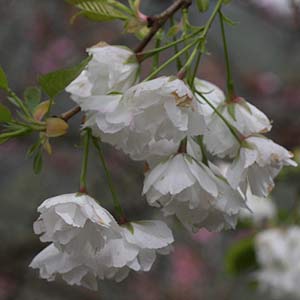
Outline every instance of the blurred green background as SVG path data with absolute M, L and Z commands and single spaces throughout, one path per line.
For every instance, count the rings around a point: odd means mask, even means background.
M 53 155 L 45 158 L 43 172 L 38 176 L 33 174 L 32 161 L 25 157 L 27 149 L 34 141 L 34 137 L 14 140 L 0 146 L 0 300 L 6 300 L 115 299 L 146 300 L 175 299 L 218 299 L 222 300 L 245 299 L 269 299 L 268 295 L 259 294 L 249 283 L 251 275 L 245 274 L 234 278 L 225 272 L 224 255 L 229 246 L 246 233 L 240 231 L 213 234 L 203 231 L 193 236 L 187 233 L 170 219 L 177 240 L 173 254 L 168 257 L 160 257 L 149 274 L 132 274 L 121 284 L 102 282 L 98 293 L 75 287 L 70 287 L 60 281 L 49 283 L 39 279 L 38 274 L 27 267 L 33 256 L 44 247 L 33 233 L 32 224 L 37 217 L 36 207 L 48 197 L 77 191 L 78 187 L 81 156 L 79 130 L 80 118 L 76 117 L 70 122 L 71 129 L 67 136 L 53 141 Z M 236 26 L 227 28 L 228 38 L 234 77 L 239 94 L 263 110 L 275 122 L 270 137 L 292 150 L 300 144 L 300 28 L 295 15 L 288 16 L 277 11 L 271 5 L 262 7 L 250 1 L 234 0 L 225 10 L 226 15 L 238 22 Z M 79 62 L 85 55 L 85 48 L 103 40 L 112 44 L 136 45 L 138 41 L 130 35 L 122 35 L 123 29 L 120 23 L 95 23 L 79 18 L 72 26 L 69 21 L 75 11 L 62 0 L 0 0 L 0 62 L 7 74 L 11 85 L 19 95 L 27 86 L 35 84 L 38 75 Z M 129 160 L 126 156 L 106 145 L 105 154 L 123 204 L 129 216 L 135 219 L 161 217 L 157 210 L 149 208 L 141 196 L 143 177 L 143 165 Z M 210 34 L 208 46 L 210 52 L 201 63 L 199 77 L 212 81 L 224 89 L 225 79 L 223 53 L 218 24 L 214 24 Z M 91 154 L 89 178 L 89 192 L 110 209 L 110 197 L 103 172 L 95 154 Z M 273 196 L 279 205 L 287 208 L 291 206 L 299 190 L 300 179 L 279 184 Z M 173 1 L 142 0 L 142 11 L 148 15 L 160 12 Z M 74 106 L 66 93 L 57 99 L 55 109 L 58 114 Z M 190 9 L 191 21 L 196 24 L 204 23 L 210 13 L 199 15 L 195 9 Z M 172 74 L 176 70 L 171 68 L 166 73 Z M 1 102 L 5 98 L 0 94 Z

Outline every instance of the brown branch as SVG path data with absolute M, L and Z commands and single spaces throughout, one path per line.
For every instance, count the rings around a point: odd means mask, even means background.
M 152 39 L 161 27 L 163 27 L 167 20 L 171 18 L 177 11 L 181 9 L 189 6 L 192 4 L 192 0 L 177 0 L 163 12 L 160 14 L 150 17 L 148 17 L 148 26 L 152 28 L 151 29 L 149 33 L 136 48 L 134 53 L 137 53 L 138 60 L 139 59 L 139 55 L 138 54 L 143 51 L 143 50 L 148 44 Z
M 62 114 L 61 114 L 60 118 L 65 121 L 67 122 L 70 119 L 82 110 L 81 109 L 79 106 L 77 106 L 73 108 L 66 112 Z

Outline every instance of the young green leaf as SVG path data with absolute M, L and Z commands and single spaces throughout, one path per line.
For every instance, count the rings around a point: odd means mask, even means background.
M 225 22 L 230 25 L 233 26 L 234 26 L 238 23 L 232 20 L 228 17 L 226 16 L 221 12 L 221 15 L 224 21 Z
M 9 87 L 8 85 L 8 81 L 5 73 L 1 66 L 0 67 L 0 89 L 2 89 L 6 91 L 8 91 Z
M 12 117 L 10 110 L 5 106 L 0 103 L 0 122 L 7 122 L 11 121 Z
M 24 92 L 24 96 L 25 102 L 30 111 L 32 112 L 40 102 L 41 98 L 41 92 L 40 88 L 36 87 L 28 87 Z
M 41 145 L 41 139 L 38 139 L 38 141 L 29 147 L 29 148 L 26 154 L 28 157 L 32 157 L 36 151 L 40 151 Z
M 38 151 L 34 158 L 33 163 L 33 169 L 35 174 L 39 174 L 41 172 L 43 163 L 42 156 L 42 151 Z
M 236 104 L 235 103 L 231 103 L 227 105 L 227 109 L 229 114 L 235 122 L 236 121 L 237 121 L 235 112 L 236 106 Z
M 205 12 L 209 9 L 210 1 L 211 0 L 197 0 L 196 3 L 198 8 L 200 12 Z
M 51 98 L 53 98 L 63 91 L 75 78 L 79 76 L 79 75 L 84 69 L 92 57 L 88 57 L 79 64 L 73 67 L 56 71 L 43 75 L 39 77 L 39 83 L 42 88 L 47 95 Z
M 127 20 L 128 15 L 116 7 L 122 7 L 124 8 L 122 4 L 116 1 L 112 0 L 67 0 L 68 3 L 72 4 L 76 7 L 81 10 L 82 14 L 88 18 L 97 21 L 109 21 L 117 19 L 123 20 Z
M 172 26 L 171 26 L 167 33 L 168 38 L 169 37 L 173 37 L 177 35 L 180 31 L 181 29 L 182 31 L 182 28 L 180 24 L 176 24 Z

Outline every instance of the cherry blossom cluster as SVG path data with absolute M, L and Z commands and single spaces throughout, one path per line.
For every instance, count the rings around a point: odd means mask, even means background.
M 253 194 L 260 197 L 266 197 L 274 186 L 274 179 L 283 166 L 296 165 L 292 158 L 292 154 L 262 135 L 271 130 L 271 122 L 262 112 L 241 97 L 227 97 L 215 84 L 196 78 L 191 83 L 175 76 L 164 76 L 144 81 L 139 80 L 139 64 L 134 53 L 128 48 L 101 43 L 87 50 L 91 58 L 85 70 L 65 89 L 86 114 L 86 121 L 82 127 L 91 129 L 93 136 L 119 149 L 135 161 L 145 161 L 147 168 L 142 192 L 149 205 L 160 208 L 164 216 L 175 216 L 190 232 L 196 232 L 203 227 L 212 231 L 219 231 L 235 227 L 240 213 L 248 209 L 247 198 Z M 34 225 L 35 233 L 40 235 L 41 241 L 51 243 L 31 262 L 31 267 L 39 269 L 42 278 L 53 280 L 58 274 L 70 284 L 83 285 L 92 289 L 97 289 L 97 279 L 114 279 L 119 282 L 126 277 L 130 270 L 141 271 L 149 271 L 157 254 L 169 254 L 173 240 L 172 233 L 165 223 L 161 221 L 117 222 L 110 213 L 85 194 L 70 194 L 48 199 L 38 209 L 40 216 Z M 214 162 L 216 158 L 229 160 L 230 164 L 227 171 L 223 172 Z
M 138 63 L 134 60 L 135 54 L 128 49 L 102 44 L 87 50 L 93 57 L 86 69 L 67 89 L 74 101 L 80 105 L 87 115 L 86 127 L 92 128 L 93 134 L 127 154 L 134 160 L 146 161 L 148 168 L 145 177 L 143 192 L 151 206 L 161 207 L 165 216 L 175 215 L 188 230 L 196 231 L 202 227 L 212 230 L 220 230 L 234 227 L 240 211 L 246 207 L 246 192 L 248 188 L 256 196 L 266 197 L 274 187 L 274 179 L 283 166 L 296 165 L 292 159 L 292 154 L 263 135 L 271 130 L 271 122 L 261 111 L 241 97 L 232 97 L 228 99 L 222 91 L 212 83 L 196 78 L 193 85 L 173 76 L 165 76 L 138 83 Z M 231 159 L 231 164 L 224 175 L 207 157 Z

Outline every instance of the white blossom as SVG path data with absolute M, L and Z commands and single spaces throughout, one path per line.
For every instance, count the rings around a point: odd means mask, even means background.
M 60 251 L 59 249 L 55 247 L 53 243 L 52 243 L 39 253 L 33 260 L 29 266 L 34 269 L 39 269 L 40 277 L 49 281 L 54 281 L 59 274 L 69 285 L 77 285 L 85 287 L 93 290 L 97 290 L 97 286 L 96 273 L 89 267 L 84 265 L 81 260 L 65 252 Z
M 64 249 L 58 248 L 53 244 L 50 245 L 38 254 L 33 260 L 29 266 L 35 269 L 39 269 L 41 278 L 53 281 L 59 274 L 69 285 L 81 285 L 93 289 L 97 289 L 97 279 L 113 279 L 118 282 L 126 278 L 130 270 L 146 272 L 150 270 L 156 258 L 156 254 L 169 254 L 174 239 L 171 231 L 166 224 L 160 221 L 141 221 L 129 223 L 119 227 L 121 235 L 118 237 L 114 236 L 106 240 L 103 248 L 99 251 L 95 251 L 91 244 L 81 245 L 86 251 L 79 251 L 75 249 L 71 253 L 67 253 Z
M 204 135 L 203 141 L 208 151 L 214 155 L 221 157 L 229 156 L 234 157 L 238 153 L 239 147 L 239 142 L 230 129 L 229 124 L 237 134 L 246 137 L 254 133 L 263 133 L 271 130 L 271 122 L 262 112 L 242 98 L 238 97 L 229 103 L 226 102 L 225 96 L 219 88 L 210 83 L 198 79 L 195 82 L 196 89 L 203 94 L 204 98 L 211 104 L 210 106 L 200 95 L 197 95 L 198 102 L 201 102 L 200 106 L 205 115 L 205 119 L 207 124 L 207 129 Z M 219 117 L 221 113 L 223 118 Z M 219 114 L 214 111 L 217 110 Z
M 256 255 L 260 268 L 256 275 L 261 288 L 261 289 L 270 291 L 274 296 L 285 297 L 289 296 L 300 297 L 300 228 L 297 226 L 293 226 L 286 229 L 269 229 L 262 232 L 257 235 L 255 241 Z
M 35 233 L 41 235 L 39 239 L 43 242 L 53 242 L 57 248 L 61 248 L 69 253 L 77 252 L 87 250 L 84 248 L 91 246 L 96 251 L 104 247 L 106 240 L 113 237 L 121 236 L 118 224 L 108 211 L 102 207 L 92 198 L 85 194 L 65 194 L 45 200 L 38 208 L 40 215 L 38 219 L 34 224 L 34 229 Z
M 171 231 L 163 221 L 140 221 L 138 222 L 132 222 L 122 226 L 122 238 L 109 240 L 106 244 L 102 252 L 100 252 L 98 258 L 109 269 L 102 274 L 101 265 L 98 271 L 99 276 L 103 278 L 115 279 L 118 282 L 126 278 L 130 270 L 146 272 L 150 270 L 156 258 L 157 254 L 167 255 L 172 249 L 171 244 L 173 243 L 174 239 Z
M 202 94 L 209 102 L 212 106 L 216 108 L 226 100 L 226 97 L 224 93 L 219 87 L 212 83 L 208 81 L 195 78 L 194 82 L 196 91 Z M 214 109 L 199 95 L 196 92 L 196 96 L 198 104 L 203 112 L 206 122 L 206 123 L 210 123 L 212 117 L 214 113 Z
M 293 154 L 281 146 L 262 136 L 253 136 L 244 140 L 243 146 L 241 148 L 238 156 L 234 161 L 228 170 L 227 174 L 227 178 L 233 188 L 237 188 L 241 183 L 244 187 L 248 181 L 252 194 L 262 197 L 266 197 L 274 187 L 274 179 L 279 173 L 283 166 L 297 166 L 296 162 L 292 160 Z
M 253 221 L 254 224 L 260 224 L 264 221 L 274 218 L 277 212 L 276 206 L 272 200 L 272 199 L 264 197 L 260 197 L 253 195 L 249 187 L 246 194 L 247 202 L 246 202 L 249 209 L 245 209 L 241 210 L 240 215 L 240 219 L 245 220 L 249 220 Z
M 166 156 L 174 153 L 174 149 L 179 146 L 180 141 L 188 135 L 192 136 L 201 134 L 204 130 L 204 120 L 201 112 L 198 107 L 191 91 L 183 81 L 175 78 L 167 77 L 159 77 L 159 78 L 138 84 L 129 89 L 123 96 L 117 95 L 105 96 L 98 100 L 90 103 L 91 116 L 87 121 L 86 126 L 93 128 L 94 135 L 101 137 L 103 141 L 107 142 L 122 150 L 133 159 L 138 160 L 144 160 L 151 159 L 152 156 Z
M 102 42 L 86 50 L 91 57 L 91 59 L 84 71 L 66 88 L 66 91 L 70 93 L 73 100 L 85 110 L 85 105 L 90 102 L 90 97 L 95 97 L 107 94 L 113 92 L 124 92 L 134 84 L 138 78 L 139 65 L 135 57 L 135 54 L 128 48 L 121 46 L 111 46 Z
M 186 228 L 192 231 L 197 231 L 200 227 L 205 227 L 210 230 L 219 231 L 223 229 L 232 228 L 235 226 L 240 209 L 245 206 L 244 200 L 242 196 L 239 192 L 232 189 L 223 177 L 219 174 L 215 175 L 212 171 L 201 162 L 197 162 L 194 158 L 187 154 L 178 154 L 171 157 L 166 161 L 162 162 L 146 174 L 143 191 L 147 198 L 148 203 L 153 206 L 161 207 L 165 215 L 176 215 Z

